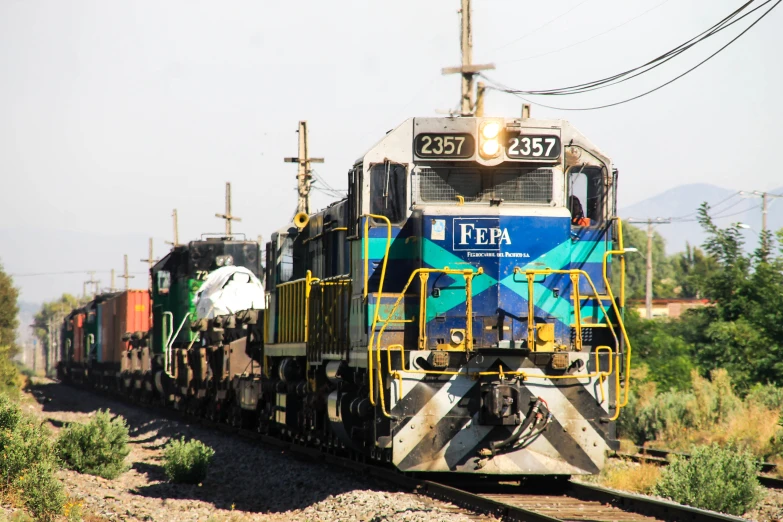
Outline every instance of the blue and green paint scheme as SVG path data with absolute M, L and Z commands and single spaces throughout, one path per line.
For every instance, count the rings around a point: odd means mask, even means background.
M 556 270 L 581 269 L 589 275 L 599 294 L 597 299 L 587 279 L 581 276 L 579 290 L 583 324 L 605 325 L 607 321 L 597 301 L 601 299 L 606 310 L 611 307 L 602 274 L 604 254 L 612 245 L 608 226 L 572 227 L 569 216 L 525 216 L 481 215 L 475 216 L 414 214 L 404 225 L 392 227 L 392 239 L 381 301 L 381 319 L 387 315 L 415 268 L 483 269 L 483 274 L 474 277 L 472 283 L 473 329 L 476 348 L 497 346 L 500 339 L 518 341 L 527 339 L 528 284 L 525 275 L 513 270 L 552 269 Z M 428 280 L 426 314 L 428 349 L 447 341 L 451 329 L 465 328 L 466 303 L 464 281 L 460 276 L 431 274 Z M 534 286 L 535 323 L 554 323 L 556 344 L 571 346 L 574 314 L 572 281 L 568 275 L 536 276 Z M 367 240 L 368 260 L 368 327 L 372 322 L 382 264 L 387 242 L 386 226 L 370 227 L 369 238 L 363 238 L 362 254 Z M 419 320 L 419 282 L 414 280 L 393 319 Z M 400 323 L 391 323 L 386 331 L 404 328 Z

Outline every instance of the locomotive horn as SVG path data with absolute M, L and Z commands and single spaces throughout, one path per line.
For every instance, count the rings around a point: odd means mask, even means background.
M 304 228 L 308 224 L 309 220 L 309 215 L 303 212 L 298 212 L 294 217 L 293 222 L 296 227 L 300 230 Z

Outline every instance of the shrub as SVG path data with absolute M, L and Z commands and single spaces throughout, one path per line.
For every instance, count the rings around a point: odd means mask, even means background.
M 54 520 L 58 514 L 62 514 L 66 496 L 62 485 L 55 476 L 57 468 L 55 462 L 51 460 L 36 463 L 24 473 L 17 482 L 21 498 L 28 509 L 37 521 L 45 521 Z
M 750 390 L 746 398 L 747 402 L 760 405 L 772 410 L 783 410 L 783 389 L 769 384 L 764 385 L 760 384 L 755 384 Z
M 694 507 L 718 511 L 738 516 L 757 506 L 762 497 L 762 489 L 756 477 L 757 466 L 751 453 L 734 446 L 722 448 L 715 444 L 695 448 L 690 459 L 677 458 L 663 471 L 660 479 L 653 489 L 654 493 Z
M 656 395 L 654 383 L 644 383 L 630 396 L 628 407 L 622 411 L 618 426 L 618 432 L 624 437 L 629 438 L 638 444 L 661 439 L 666 439 L 668 434 L 680 434 L 683 426 L 691 423 L 691 410 L 695 402 L 693 394 L 671 391 Z
M 58 442 L 59 456 L 67 467 L 81 473 L 95 475 L 110 479 L 114 479 L 128 469 L 124 462 L 130 451 L 128 441 L 129 437 L 127 424 L 121 416 L 117 416 L 113 419 L 108 411 L 99 410 L 91 420 L 85 424 L 74 423 L 67 426 L 60 435 Z
M 193 440 L 186 442 L 183 438 L 179 440 L 174 440 L 169 444 L 164 453 L 164 470 L 170 481 L 182 483 L 197 484 L 203 481 L 207 474 L 208 468 L 214 455 L 214 450 L 199 441 Z
M 0 461 L 0 490 L 9 497 L 21 501 L 34 516 L 36 520 L 49 521 L 62 513 L 65 496 L 62 485 L 56 478 L 57 462 L 54 444 L 46 427 L 34 419 L 23 414 L 18 407 L 6 397 L 0 396 L 0 453 L 3 457 Z

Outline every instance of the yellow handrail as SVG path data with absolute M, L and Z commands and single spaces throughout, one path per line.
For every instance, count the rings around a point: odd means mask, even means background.
M 620 327 L 627 346 L 627 352 L 625 355 L 625 383 L 624 398 L 620 407 L 625 407 L 629 401 L 630 383 L 630 366 L 632 351 L 632 346 L 619 310 L 615 301 L 614 295 L 608 278 L 607 261 L 609 255 L 619 255 L 624 257 L 625 251 L 624 250 L 609 250 L 604 253 L 602 267 L 604 281 L 614 310 Z M 620 408 L 618 408 L 611 420 L 616 420 L 619 416 Z M 618 372 L 617 382 L 619 386 L 619 370 Z M 619 388 L 618 386 L 616 393 L 619 393 Z
M 564 274 L 571 275 L 575 274 L 584 276 L 589 284 L 594 296 L 599 294 L 588 273 L 583 270 L 578 269 L 562 270 L 548 269 L 524 270 L 516 266 L 513 271 L 514 275 L 523 273 L 527 276 L 529 297 L 528 302 L 528 335 L 531 336 L 528 341 L 530 345 L 530 338 L 534 338 L 534 333 L 535 328 L 533 295 L 532 282 L 533 278 L 537 275 L 543 275 Z M 618 337 L 610 320 L 608 326 L 613 336 L 616 345 L 619 345 Z M 604 316 L 608 318 L 608 312 L 599 298 L 597 302 Z M 579 307 L 582 303 L 574 303 Z M 613 308 L 617 305 L 612 301 Z
M 369 265 L 369 218 L 376 219 L 384 221 L 387 227 L 387 240 L 383 260 L 381 276 L 378 293 L 382 294 L 382 287 L 386 269 L 388 256 L 391 244 L 391 225 L 390 221 L 386 216 L 371 214 L 365 214 L 360 217 L 365 218 L 364 227 L 364 286 L 363 293 L 365 300 L 368 295 Z
M 371 325 L 371 330 L 368 344 L 367 365 L 369 380 L 369 393 L 370 403 L 375 407 L 375 400 L 373 386 L 373 364 L 371 352 L 375 336 L 375 329 L 377 324 L 383 287 L 391 242 L 391 224 L 389 219 L 385 216 L 370 214 L 365 214 L 364 230 L 364 286 L 363 291 L 364 299 L 367 300 L 368 294 L 369 270 L 369 218 L 381 220 L 385 222 L 387 229 L 387 239 L 382 264 L 381 274 L 378 287 L 378 299 L 374 308 L 373 319 Z M 387 417 L 391 417 L 384 409 L 383 412 Z M 380 368 L 378 368 L 379 380 L 380 382 Z M 383 399 L 383 392 L 381 396 Z
M 307 270 L 304 278 L 284 283 L 278 285 L 280 314 L 279 321 L 279 337 L 278 342 L 282 343 L 295 342 L 307 342 L 308 336 L 309 308 L 309 299 L 312 285 L 320 279 L 312 277 L 312 272 Z M 298 324 L 297 317 L 302 317 L 303 321 Z
M 440 273 L 450 275 L 461 275 L 465 277 L 466 303 L 466 346 L 468 350 L 472 349 L 472 309 L 471 280 L 473 276 L 483 274 L 483 269 L 479 268 L 475 273 L 471 268 L 462 270 L 445 268 L 441 269 L 419 268 L 412 271 L 407 282 L 399 294 L 392 308 L 376 336 L 374 331 L 377 326 L 378 306 L 376 305 L 370 340 L 368 347 L 368 355 L 369 392 L 371 405 L 376 406 L 374 394 L 373 359 L 372 354 L 373 344 L 377 344 L 376 353 L 376 369 L 379 386 L 380 387 L 383 379 L 381 368 L 381 340 L 386 329 L 410 285 L 418 274 Z M 422 286 L 420 294 L 425 294 L 425 308 L 420 309 L 420 329 L 426 315 L 426 286 Z M 381 410 L 386 417 L 391 418 L 390 414 L 386 411 L 384 394 L 381 390 L 380 396 Z M 422 284 L 426 285 L 427 278 L 421 278 Z
M 575 349 L 578 351 L 582 351 L 582 327 L 581 320 L 582 322 L 581 309 L 581 299 L 579 293 L 579 274 L 570 274 L 573 289 L 573 293 L 575 321 Z
M 625 300 L 624 286 L 625 278 L 625 264 L 621 220 L 618 225 L 620 250 L 611 250 L 604 253 L 602 269 L 603 279 L 624 340 L 628 346 L 625 368 L 626 378 L 623 402 L 620 401 L 620 343 L 607 311 L 589 274 L 583 270 L 555 270 L 551 269 L 525 270 L 515 267 L 513 273 L 525 273 L 528 286 L 528 345 L 535 350 L 534 281 L 536 275 L 568 274 L 571 278 L 574 289 L 575 319 L 577 332 L 575 347 L 580 351 L 582 346 L 581 301 L 578 285 L 580 276 L 584 276 L 588 282 L 602 312 L 615 342 L 616 352 L 605 346 L 595 348 L 596 372 L 579 375 L 537 375 L 521 371 L 473 372 L 475 376 L 494 375 L 519 375 L 524 379 L 533 377 L 553 379 L 584 378 L 598 377 L 600 383 L 602 403 L 604 399 L 603 379 L 615 371 L 616 389 L 615 395 L 616 411 L 611 420 L 617 420 L 622 407 L 627 405 L 629 397 L 631 346 L 623 320 L 608 279 L 607 260 L 609 255 L 621 255 L 621 279 L 620 302 L 623 307 Z M 419 340 L 419 348 L 426 348 L 426 284 L 429 273 L 459 274 L 465 276 L 466 300 L 466 347 L 469 352 L 472 348 L 472 297 L 471 293 L 472 277 L 483 273 L 482 267 L 476 272 L 469 270 L 435 269 L 417 269 L 413 271 L 376 335 L 381 300 L 391 242 L 391 223 L 387 217 L 373 214 L 366 214 L 361 217 L 383 220 L 387 227 L 387 239 L 378 288 L 378 299 L 375 304 L 367 355 L 367 364 L 369 379 L 369 396 L 372 406 L 376 405 L 374 389 L 374 369 L 377 374 L 379 389 L 382 385 L 383 379 L 381 368 L 381 340 L 389 322 L 400 322 L 391 319 L 416 275 L 421 278 Z M 400 395 L 402 391 L 402 377 L 397 371 L 391 372 L 390 349 L 400 347 L 403 371 L 440 375 L 458 375 L 463 371 L 404 370 L 404 346 L 392 345 L 386 348 L 390 374 L 399 381 Z M 369 265 L 369 219 L 364 220 L 364 299 L 368 297 Z M 599 352 L 608 349 L 610 368 L 608 372 L 601 372 Z M 392 417 L 386 410 L 383 389 L 379 394 L 382 413 L 388 418 Z M 373 344 L 376 344 L 375 357 L 376 368 L 373 368 Z M 616 364 L 611 359 L 614 352 Z

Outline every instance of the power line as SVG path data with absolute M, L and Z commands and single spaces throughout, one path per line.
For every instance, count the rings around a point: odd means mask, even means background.
M 765 12 L 750 25 L 726 44 L 697 64 L 674 78 L 654 88 L 632 97 L 616 102 L 598 106 L 578 108 L 571 108 L 552 106 L 532 101 L 519 95 L 521 94 L 534 95 L 554 94 L 556 90 L 546 91 L 526 91 L 511 89 L 489 78 L 482 74 L 485 79 L 496 85 L 489 87 L 499 91 L 514 95 L 530 103 L 550 109 L 568 111 L 584 111 L 602 109 L 616 106 L 636 100 L 659 90 L 671 84 L 695 70 L 710 60 L 728 47 L 746 33 L 780 4 L 782 0 L 777 0 L 777 2 Z M 610 78 L 559 90 L 558 94 L 576 94 L 596 89 L 587 89 L 583 87 L 587 86 L 591 87 L 601 82 L 606 83 L 613 82 L 622 75 L 628 74 L 628 71 Z M 774 0 L 767 0 L 764 4 L 754 9 L 752 12 L 769 3 Z M 571 92 L 565 92 L 569 89 L 581 89 Z M 723 27 L 724 28 L 733 24 L 734 22 Z M 615 84 L 626 80 L 621 80 L 614 83 Z M 648 62 L 644 67 L 653 62 Z M 633 72 L 639 68 L 629 71 Z M 750 12 L 741 17 L 747 16 Z M 664 61 L 667 61 L 672 58 L 668 58 Z M 658 66 L 656 65 L 649 70 Z M 711 33 L 709 36 L 716 33 Z
M 499 62 L 502 64 L 515 63 L 529 60 L 557 53 L 577 46 L 614 31 L 642 17 L 665 4 L 671 0 L 663 0 L 663 1 L 635 16 L 609 29 L 580 41 L 574 43 L 560 48 L 543 53 L 506 61 Z
M 773 0 L 767 0 L 761 5 L 736 20 L 731 21 L 755 0 L 748 0 L 746 3 L 725 17 L 702 32 L 661 55 L 648 61 L 643 64 L 605 78 L 565 87 L 550 89 L 528 90 L 519 90 L 519 94 L 532 95 L 563 95 L 578 94 L 610 86 L 627 80 L 649 71 L 676 57 L 703 41 L 732 25 Z
M 586 3 L 591 0 L 583 0 L 583 1 L 574 6 L 570 9 L 563 13 L 553 18 L 529 32 L 507 43 L 495 48 L 494 51 L 507 47 L 524 39 L 525 39 L 533 34 L 546 27 L 557 20 L 567 15 L 582 5 Z
M 93 272 L 91 273 L 101 274 L 99 273 L 109 274 L 112 270 L 79 270 L 77 271 L 69 271 L 49 272 L 27 273 L 9 274 L 9 276 L 14 277 L 26 277 L 47 276 L 64 275 L 83 274 Z M 130 272 L 130 274 L 145 274 L 148 272 Z
M 739 195 L 739 191 L 736 191 L 720 201 L 718 203 L 710 205 L 710 209 L 714 209 L 722 205 L 722 204 Z M 679 216 L 674 217 L 671 219 L 678 220 L 697 214 L 698 210 Z
M 714 219 L 722 219 L 739 215 L 743 214 L 761 207 L 760 203 L 759 205 L 752 206 L 736 212 L 728 214 L 711 216 L 713 220 Z M 676 222 L 678 223 L 697 222 L 699 218 L 692 218 L 679 220 Z
M 735 202 L 727 207 L 717 211 L 716 207 L 720 206 L 719 204 L 715 205 L 710 205 L 710 210 L 714 212 L 718 212 L 722 213 L 727 211 L 731 209 L 744 202 L 745 201 L 741 198 Z M 691 213 L 680 217 L 686 217 L 697 214 L 698 210 Z M 739 195 L 738 191 L 735 195 Z

